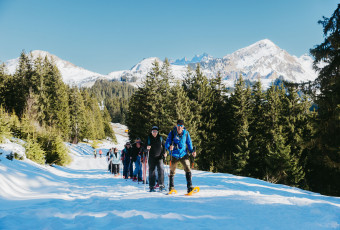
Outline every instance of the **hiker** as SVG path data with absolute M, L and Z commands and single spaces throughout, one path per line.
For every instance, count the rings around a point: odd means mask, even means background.
M 94 150 L 94 157 L 95 159 L 97 155 L 97 151 L 95 150 Z
M 171 161 L 169 181 L 169 191 L 174 190 L 174 177 L 177 164 L 180 161 L 183 166 L 186 174 L 187 188 L 188 193 L 192 191 L 194 187 L 192 186 L 192 182 L 188 149 L 194 158 L 196 156 L 196 152 L 194 151 L 191 139 L 189 133 L 184 126 L 184 120 L 178 120 L 176 125 L 170 132 L 167 138 L 165 146 L 170 153 L 170 161 Z
M 117 148 L 113 148 L 113 150 L 111 154 L 112 155 L 111 162 L 112 160 L 113 172 L 114 176 L 119 176 L 120 174 L 120 170 L 119 172 L 120 166 L 119 168 L 120 164 L 121 154 L 120 154 L 118 149 Z
M 138 181 L 139 182 L 143 181 L 142 176 L 142 158 L 144 154 L 145 150 L 142 145 L 144 145 L 143 144 L 140 138 L 136 138 L 135 142 L 132 147 L 132 161 L 134 162 L 135 166 L 135 168 L 133 174 L 133 181 Z
M 149 172 L 150 182 L 149 184 L 150 192 L 155 192 L 156 169 L 157 167 L 158 178 L 159 190 L 161 191 L 165 188 L 164 183 L 164 171 L 163 160 L 166 156 L 164 143 L 162 138 L 159 134 L 159 130 L 157 126 L 153 126 L 150 134 L 149 134 L 145 143 L 147 144 L 147 149 L 149 152 Z
M 111 160 L 113 156 L 112 148 L 110 148 L 106 155 L 106 158 L 108 162 L 108 172 L 109 170 L 112 174 L 113 172 L 113 167 L 112 160 Z
M 125 147 L 122 152 L 122 156 L 123 166 L 123 177 L 124 179 L 128 179 L 130 175 L 131 180 L 132 179 L 133 175 L 133 165 L 131 164 L 132 160 L 130 159 L 132 154 L 132 150 L 130 142 L 127 142 L 124 147 Z
M 99 153 L 101 159 L 102 156 L 102 150 L 100 148 Z
M 107 161 L 109 161 L 110 160 L 110 156 L 111 150 L 110 148 L 106 155 Z

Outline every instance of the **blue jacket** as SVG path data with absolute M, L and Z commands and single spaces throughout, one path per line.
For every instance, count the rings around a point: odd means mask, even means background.
M 173 141 L 174 148 L 171 155 L 177 159 L 179 159 L 183 157 L 187 154 L 187 146 L 190 153 L 194 152 L 193 151 L 193 147 L 190 135 L 188 131 L 184 128 L 182 134 L 183 135 L 178 135 L 176 126 L 172 131 L 171 130 L 167 138 L 165 146 L 168 151 L 170 152 L 169 148 Z

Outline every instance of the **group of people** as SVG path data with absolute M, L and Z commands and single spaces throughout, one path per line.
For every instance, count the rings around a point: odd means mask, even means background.
M 165 142 L 163 140 L 159 133 L 159 129 L 157 126 L 153 126 L 144 143 L 140 138 L 136 138 L 133 144 L 129 142 L 126 143 L 120 155 L 117 148 L 110 149 L 108 153 L 109 161 L 112 162 L 112 166 L 109 165 L 109 171 L 111 166 L 115 175 L 119 173 L 119 158 L 123 163 L 123 177 L 126 179 L 130 178 L 136 181 L 145 182 L 147 181 L 143 181 L 143 170 L 146 177 L 146 167 L 142 170 L 142 165 L 148 165 L 149 173 L 149 184 L 150 192 L 155 192 L 156 178 L 157 175 L 159 190 L 161 191 L 165 189 L 164 180 L 164 160 L 167 156 L 167 152 L 164 150 L 168 150 L 170 157 L 169 189 L 169 191 L 174 190 L 174 178 L 178 162 L 181 162 L 184 168 L 186 174 L 187 188 L 188 193 L 193 190 L 189 156 L 196 157 L 196 151 L 194 150 L 190 135 L 184 126 L 184 120 L 178 120 L 176 125 L 170 132 Z

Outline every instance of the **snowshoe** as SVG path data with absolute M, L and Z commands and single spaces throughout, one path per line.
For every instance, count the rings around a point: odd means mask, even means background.
M 167 195 L 177 194 L 177 189 L 176 191 L 174 187 L 170 187 L 169 189 L 169 193 L 168 191 Z
M 197 186 L 195 187 L 189 187 L 188 189 L 188 193 L 184 195 L 189 196 L 190 196 L 194 194 L 199 192 L 200 190 L 201 189 Z

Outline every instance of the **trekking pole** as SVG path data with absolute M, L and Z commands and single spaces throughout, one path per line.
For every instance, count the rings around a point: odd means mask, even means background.
M 147 155 L 146 161 L 147 159 L 146 164 L 147 176 L 148 174 L 147 178 L 147 182 L 149 183 L 149 175 L 150 177 L 149 170 L 149 151 L 151 150 L 148 150 Z
M 195 157 L 191 155 L 192 157 L 192 167 L 190 168 L 194 169 L 195 159 Z M 193 149 L 193 152 L 196 152 L 196 148 L 195 146 Z M 197 154 L 198 153 L 196 153 L 196 154 Z
M 144 188 L 144 192 L 146 188 L 146 162 L 145 151 L 144 153 L 143 168 L 143 176 Z

